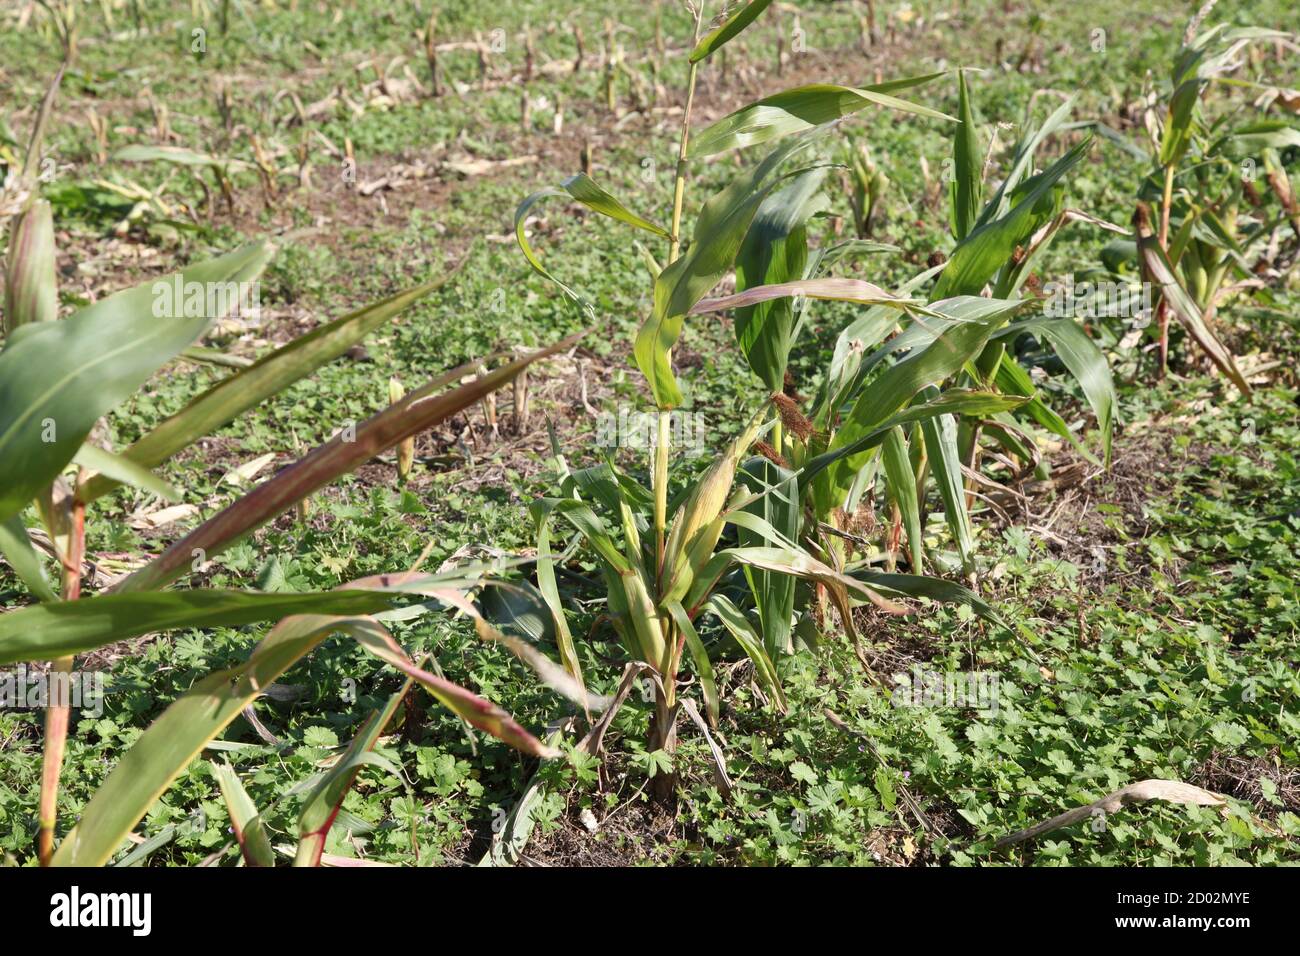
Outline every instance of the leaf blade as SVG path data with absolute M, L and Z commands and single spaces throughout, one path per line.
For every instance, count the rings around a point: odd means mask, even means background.
M 169 316 L 161 323 L 154 314 L 156 282 L 143 284 L 90 305 L 67 320 L 23 326 L 8 338 L 0 355 L 0 519 L 11 517 L 57 476 L 78 450 L 96 421 L 141 386 L 155 371 L 193 341 L 217 315 Z M 273 254 L 270 243 L 247 244 L 234 252 L 161 280 L 206 284 L 244 281 L 260 272 Z
M 718 49 L 737 36 L 771 4 L 771 0 L 753 0 L 740 9 L 716 29 L 700 40 L 689 56 L 688 62 L 695 63 L 707 58 Z
M 690 156 L 706 156 L 726 150 L 764 143 L 810 129 L 854 113 L 872 104 L 942 120 L 957 121 L 952 117 L 939 111 L 890 96 L 889 91 L 923 84 L 945 74 L 939 72 L 860 88 L 823 84 L 813 84 L 789 89 L 747 105 L 709 126 L 696 137 L 690 147 Z

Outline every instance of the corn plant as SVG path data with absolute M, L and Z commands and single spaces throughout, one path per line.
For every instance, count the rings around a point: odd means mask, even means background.
M 1043 395 L 1011 347 L 1026 340 L 1049 347 L 1077 383 L 1095 415 L 1105 464 L 1109 467 L 1118 399 L 1107 361 L 1099 348 L 1074 318 L 1053 315 L 1035 294 L 1024 296 L 1035 266 L 1062 228 L 1077 221 L 1117 233 L 1121 228 L 1064 204 L 1066 178 L 1087 156 L 1092 139 L 1086 136 L 1040 172 L 1033 172 L 1037 152 L 1052 135 L 1065 131 L 1074 98 L 1068 98 L 1040 123 L 1033 122 L 1031 101 L 1005 177 L 990 198 L 984 199 L 984 169 L 971 97 L 964 71 L 958 74 L 960 124 L 953 139 L 950 222 L 955 245 L 929 293 L 932 305 L 954 296 L 973 295 L 1029 306 L 1039 303 L 1040 313 L 1011 321 L 993 331 L 974 356 L 963 355 L 963 366 L 952 382 L 961 387 L 979 386 L 1022 400 L 1014 414 L 1011 409 L 991 410 L 989 414 L 965 413 L 944 417 L 921 428 L 924 445 L 911 459 L 929 461 L 939 485 L 947 521 L 965 571 L 971 573 L 973 558 L 969 506 L 979 493 L 982 438 L 994 444 L 990 454 L 1012 468 L 1014 477 L 1041 470 L 1041 457 L 1020 419 L 1025 418 L 1072 444 L 1085 458 L 1096 460 Z M 878 350 L 891 351 L 934 339 L 933 331 L 917 325 Z M 909 499 L 896 496 L 908 521 L 915 527 Z
M 37 848 L 41 864 L 99 865 L 107 861 L 174 778 L 273 681 L 332 634 L 343 633 L 423 687 L 463 719 L 534 757 L 553 753 L 499 707 L 413 663 L 382 623 L 398 599 L 420 598 L 478 616 L 466 593 L 481 584 L 487 569 L 469 568 L 436 575 L 415 572 L 362 579 L 332 591 L 293 594 L 169 587 L 259 527 L 341 476 L 491 394 L 536 361 L 573 342 L 568 340 L 457 384 L 482 366 L 477 361 L 437 377 L 364 422 L 352 425 L 219 512 L 103 593 L 82 595 L 86 524 L 95 501 L 122 484 L 174 500 L 180 493 L 150 470 L 343 353 L 413 303 L 437 290 L 446 278 L 410 289 L 336 319 L 227 376 L 121 452 L 107 451 L 89 437 L 93 426 L 191 346 L 239 302 L 233 295 L 206 296 L 160 308 L 156 281 L 117 293 L 59 319 L 52 229 L 35 180 L 29 179 L 25 205 L 16 218 L 6 270 L 6 337 L 0 355 L 0 550 L 35 602 L 0 616 L 0 664 L 50 661 L 53 680 L 71 674 L 75 656 L 127 638 L 181 627 L 229 626 L 280 620 L 242 665 L 203 678 L 167 708 L 126 753 L 61 843 L 55 845 L 59 781 L 69 716 L 67 703 L 47 708 Z M 304 812 L 298 863 L 316 864 L 341 796 L 396 704 L 371 720 Z M 255 280 L 275 252 L 271 243 L 256 242 L 158 281 L 167 287 L 227 290 Z M 29 513 L 41 525 L 61 574 L 58 586 L 50 581 L 28 533 Z M 26 166 L 37 154 L 53 88 L 43 107 Z M 479 619 L 480 634 L 518 647 Z
M 66 65 L 56 74 L 40 104 L 25 154 L 21 159 L 9 150 L 5 158 L 9 170 L 0 192 L 0 226 L 11 220 L 6 260 L 3 332 L 9 336 L 21 325 L 56 318 L 58 309 L 54 251 L 53 214 L 50 203 L 39 194 L 41 153 L 45 133 Z
M 1170 312 L 1215 365 L 1245 395 L 1251 389 L 1215 330 L 1214 316 L 1226 293 L 1252 287 L 1255 266 L 1279 228 L 1291 227 L 1300 238 L 1300 215 L 1278 151 L 1300 145 L 1300 130 L 1278 119 L 1257 119 L 1242 123 L 1234 112 L 1211 119 L 1205 114 L 1205 94 L 1215 83 L 1231 82 L 1226 75 L 1241 67 L 1237 56 L 1252 43 L 1289 37 L 1283 32 L 1254 28 L 1228 29 L 1222 24 L 1196 35 L 1191 29 L 1173 63 L 1162 116 L 1149 110 L 1148 130 L 1151 135 L 1150 172 L 1140 188 L 1135 216 L 1136 256 L 1142 275 L 1158 290 L 1157 317 L 1159 375 L 1168 367 Z M 1232 276 L 1241 281 L 1235 288 L 1224 284 Z
M 1063 420 L 1048 407 L 1005 344 L 1028 334 L 1047 340 L 1080 383 L 1096 412 L 1108 460 L 1115 398 L 1107 365 L 1099 349 L 1072 320 L 1037 317 L 1012 321 L 1035 302 L 1020 296 L 1031 266 L 1066 222 L 1084 220 L 1119 230 L 1060 204 L 1060 180 L 1083 157 L 1088 145 L 1082 142 L 1040 175 L 1030 176 L 1035 150 L 1068 116 L 1068 102 L 1039 126 L 1028 123 L 1005 182 L 986 204 L 982 196 L 983 166 L 965 74 L 959 76 L 959 121 L 954 135 L 951 222 L 956 244 L 951 259 L 918 275 L 892 295 L 865 281 L 825 278 L 824 273 L 846 255 L 890 248 L 858 240 L 815 250 L 808 245 L 806 226 L 824 205 L 818 169 L 803 172 L 765 200 L 745 239 L 737 266 L 737 294 L 706 303 L 701 310 L 735 308 L 737 339 L 754 373 L 762 378 L 788 427 L 775 429 L 769 462 L 754 461 L 751 472 L 765 482 L 790 482 L 804 510 L 790 509 L 783 527 L 796 530 L 838 570 L 867 570 L 862 560 L 846 565 L 854 546 L 863 551 L 862 523 L 875 524 L 869 504 L 881 488 L 890 508 L 883 550 L 885 573 L 892 573 L 905 533 L 911 577 L 894 580 L 918 588 L 939 586 L 916 577 L 925 573 L 923 530 L 927 486 L 933 476 L 963 571 L 973 572 L 973 532 L 968 505 L 979 434 L 990 435 L 1022 460 L 1037 464 L 1039 456 L 1011 413 L 1019 409 L 1069 441 L 1077 441 Z M 782 386 L 791 344 L 813 299 L 834 298 L 868 306 L 841 333 L 809 413 Z M 789 650 L 789 586 L 755 578 L 753 590 L 769 636 Z M 912 416 L 882 433 L 881 426 L 895 413 Z M 931 282 L 928 305 L 915 297 Z M 774 508 L 780 497 L 768 496 L 764 507 Z
M 716 721 L 718 705 L 710 661 L 696 625 L 703 613 L 713 615 L 753 663 L 756 679 L 780 709 L 785 705 L 773 652 L 788 649 L 795 580 L 819 588 L 852 636 L 854 600 L 899 613 L 905 609 L 883 593 L 904 594 L 903 581 L 875 582 L 842 573 L 800 542 L 798 493 L 791 497 L 790 477 L 745 454 L 770 430 L 777 447 L 783 445 L 784 415 L 765 423 L 762 408 L 701 475 L 673 497 L 669 415 L 685 401 L 670 362 L 687 317 L 736 308 L 739 348 L 771 394 L 763 409 L 784 405 L 783 380 L 797 326 L 794 297 L 834 299 L 905 311 L 917 303 L 861 281 L 822 276 L 806 278 L 810 265 L 806 239 L 808 219 L 821 208 L 825 168 L 814 162 L 788 167 L 833 122 L 872 105 L 948 120 L 952 117 L 891 95 L 937 78 L 936 73 L 863 88 L 819 84 L 787 90 L 739 109 L 691 138 L 691 110 L 699 65 L 766 9 L 769 0 L 755 0 L 701 38 L 698 16 L 689 69 L 670 224 L 667 229 L 632 211 L 583 173 L 524 199 L 516 213 L 516 233 L 524 256 L 583 314 L 594 318 L 594 308 L 582 295 L 544 267 L 528 240 L 525 226 L 533 206 L 549 196 L 568 197 L 603 215 L 668 241 L 667 264 L 651 263 L 654 305 L 636 335 L 632 354 L 655 403 L 658 426 L 647 488 L 609 463 L 571 471 L 557 453 L 563 479 L 559 494 L 533 505 L 538 527 L 537 572 L 540 589 L 552 610 L 562 664 L 581 686 L 582 676 L 557 585 L 551 543 L 553 521 L 564 521 L 596 558 L 605 585 L 606 611 L 633 662 L 651 675 L 655 690 L 649 747 L 672 754 L 679 703 L 691 714 L 695 708 L 679 699 L 677 683 L 685 655 L 691 657 L 709 716 Z M 683 242 L 681 227 L 690 159 L 736 148 L 770 144 L 768 153 L 702 204 L 689 245 Z M 868 422 L 855 437 L 866 448 L 902 424 L 922 420 L 939 406 L 903 410 L 900 402 Z M 768 596 L 759 602 L 760 631 L 722 587 L 737 568 Z M 734 266 L 740 293 L 716 299 L 704 298 Z M 737 546 L 722 541 L 727 524 L 735 527 Z
M 869 239 L 878 222 L 881 205 L 890 185 L 890 180 L 883 170 L 875 163 L 865 142 L 856 142 L 848 152 L 848 168 L 849 194 L 855 231 L 860 239 Z
M 1052 134 L 1065 131 L 1074 98 L 1069 98 L 1037 125 L 1027 110 L 1023 136 L 1014 147 L 1010 169 L 995 193 L 983 205 L 982 159 L 979 152 L 972 105 L 964 73 L 959 75 L 959 106 L 962 121 L 953 148 L 954 178 L 950 189 L 952 230 L 956 244 L 930 294 L 932 300 L 959 294 L 979 295 L 987 292 L 995 298 L 1021 299 L 1034 267 L 1063 228 L 1072 223 L 1082 223 L 1115 233 L 1123 229 L 1064 204 L 1066 177 L 1087 157 L 1092 139 L 1086 136 L 1038 174 L 1032 171 L 1037 151 Z M 1109 368 L 1100 350 L 1072 318 L 1053 316 L 1044 309 L 1042 314 L 1010 325 L 985 346 L 967 377 L 984 381 L 1004 392 L 1027 398 L 1023 410 L 1034 422 L 1074 445 L 1084 456 L 1092 456 L 1033 386 L 1031 377 L 1008 347 L 1027 334 L 1048 344 L 1078 383 L 1096 418 L 1105 462 L 1109 464 L 1117 400 Z M 1014 423 L 1001 418 L 1002 428 L 989 432 L 1015 456 L 1024 457 L 1022 443 L 1002 440 Z M 968 425 L 961 441 L 963 461 L 971 462 L 976 429 Z
M 877 484 L 882 484 L 898 525 L 906 531 L 908 564 L 913 574 L 924 574 L 921 505 L 930 475 L 935 479 L 964 566 L 972 567 L 972 534 L 962 492 L 962 471 L 956 449 L 956 416 L 982 417 L 1006 413 L 1025 404 L 1025 397 L 999 394 L 977 379 L 966 385 L 950 385 L 1024 306 L 1017 301 L 963 295 L 933 303 L 901 334 L 866 356 L 861 350 L 893 329 L 898 319 L 883 310 L 868 310 L 842 333 L 828 376 L 808 418 L 786 401 L 787 438 L 776 462 L 795 471 L 807 517 L 807 535 L 820 539 L 830 554 L 844 554 L 844 541 L 854 541 L 862 522 L 859 512 Z M 899 535 L 895 530 L 885 551 L 887 568 L 892 571 Z M 893 364 L 886 360 L 896 353 L 907 353 Z
M 905 531 L 909 564 L 914 574 L 923 572 L 922 530 L 926 483 L 933 476 L 961 565 L 968 574 L 973 570 L 973 537 L 969 508 L 981 434 L 989 437 L 1022 462 L 1037 464 L 1039 456 L 1012 411 L 1079 445 L 1066 423 L 1048 406 L 1007 345 L 1026 335 L 1046 341 L 1080 384 L 1097 417 L 1105 458 L 1109 461 L 1115 404 L 1114 387 L 1102 352 L 1072 319 L 1042 315 L 1016 319 L 1037 301 L 1021 297 L 1032 267 L 1064 224 L 1080 220 L 1119 232 L 1118 228 L 1061 204 L 1061 181 L 1085 156 L 1089 142 L 1080 142 L 1041 173 L 1031 175 L 1035 152 L 1063 124 L 1071 105 L 1069 100 L 1038 125 L 1028 117 L 1004 181 L 986 202 L 983 196 L 984 166 L 966 76 L 958 74 L 958 123 L 953 140 L 950 223 L 956 245 L 949 259 L 906 282 L 897 294 L 914 296 L 930 282 L 927 307 L 902 313 L 874 306 L 842 331 L 804 431 L 812 437 L 791 449 L 795 465 L 857 445 L 862 427 L 883 409 L 950 402 L 951 408 L 881 442 L 879 453 L 841 452 L 809 486 L 810 513 L 823 524 L 841 514 L 851 519 L 865 494 L 882 484 L 891 512 L 885 548 L 887 566 Z

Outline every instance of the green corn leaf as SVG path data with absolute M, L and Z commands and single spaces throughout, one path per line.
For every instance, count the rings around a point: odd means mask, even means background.
M 666 605 L 678 628 L 684 636 L 687 650 L 690 655 L 701 684 L 701 691 L 710 725 L 716 728 L 720 709 L 719 695 L 713 670 L 708 654 L 690 617 L 679 602 L 673 601 Z
M 530 507 L 537 520 L 554 512 L 558 513 L 578 531 L 590 547 L 619 574 L 632 569 L 631 562 L 618 547 L 600 516 L 585 502 L 575 499 L 544 498 L 532 503 Z
M 890 427 L 930 419 L 942 414 L 952 414 L 977 418 L 990 416 L 1020 407 L 1026 401 L 1023 397 L 988 391 L 950 387 L 937 394 L 935 390 L 929 389 L 922 393 L 930 397 L 893 415 L 885 424 Z
M 1259 120 L 1239 126 L 1229 135 L 1235 149 L 1248 155 L 1255 155 L 1266 149 L 1282 150 L 1291 147 L 1300 147 L 1300 129 L 1280 120 Z
M 25 324 L 58 319 L 58 289 L 53 217 L 50 202 L 38 199 L 11 224 L 5 275 L 5 305 L 4 328 L 7 335 Z
M 924 106 L 890 96 L 891 92 L 927 83 L 945 74 L 938 72 L 875 85 L 857 88 L 823 84 L 815 84 L 790 89 L 745 106 L 711 125 L 696 137 L 689 148 L 692 156 L 706 156 L 726 150 L 765 143 L 813 128 L 854 113 L 870 105 L 875 105 L 937 119 L 957 121 L 952 117 Z
M 1041 426 L 1069 442 L 1090 462 L 1097 463 L 1096 458 L 1083 446 L 1065 421 L 1044 402 L 1028 373 L 1015 360 L 1011 355 L 1003 353 L 994 375 L 994 382 L 997 388 L 1008 394 L 1021 396 L 1027 399 L 1022 410 Z
M 1105 464 L 1109 467 L 1115 415 L 1119 400 L 1105 355 L 1080 326 L 1069 318 L 1054 319 L 1043 317 L 1019 322 L 1001 334 L 1014 333 L 1020 330 L 1031 331 L 1047 339 L 1062 362 L 1079 383 L 1097 419 L 1102 438 Z
M 819 396 L 814 418 L 823 427 L 830 422 L 832 416 L 845 402 L 849 388 L 861 368 L 866 350 L 874 347 L 895 329 L 900 319 L 898 312 L 891 306 L 876 305 L 869 308 L 845 327 L 837 338 L 827 376 L 827 382 Z M 914 291 L 943 269 L 941 264 L 921 273 L 900 287 L 894 297 L 905 300 Z
M 220 382 L 191 401 L 185 408 L 163 421 L 122 452 L 122 457 L 144 468 L 154 468 L 195 441 L 206 436 L 335 359 L 418 300 L 443 287 L 459 270 L 460 264 L 439 279 L 392 296 L 352 312 L 295 339 Z M 113 488 L 116 483 L 107 473 L 88 482 L 81 495 L 84 501 L 92 501 Z
M 942 603 L 966 604 L 978 615 L 999 626 L 1007 626 L 992 606 L 966 587 L 937 577 L 911 574 L 885 573 L 866 568 L 854 568 L 847 571 L 850 576 L 862 581 L 883 594 L 898 597 L 925 598 Z
M 404 688 L 399 692 L 391 695 L 382 710 L 371 714 L 340 757 L 321 777 L 304 803 L 299 819 L 299 840 L 294 866 L 319 866 L 327 837 L 344 800 L 362 767 L 368 764 L 384 767 L 388 764 L 372 752 L 384 729 L 391 721 L 408 689 Z
M 978 355 L 996 327 L 1002 325 L 1022 303 L 978 297 L 962 297 L 954 300 L 933 304 L 932 308 L 941 316 L 954 321 L 924 348 L 919 348 L 883 372 L 862 390 L 831 443 L 831 451 L 852 444 L 884 423 L 889 416 L 910 403 L 923 388 L 938 385 L 959 371 Z M 865 460 L 861 455 L 844 457 L 834 462 L 829 472 L 829 479 L 834 489 L 846 489 Z
M 738 464 L 764 426 L 756 421 L 728 445 L 692 487 L 674 516 L 665 545 L 660 590 L 663 600 L 680 600 L 686 596 L 695 577 L 713 554 L 725 521 L 723 510 L 732 493 Z
M 853 591 L 887 613 L 894 614 L 906 614 L 906 608 L 885 599 L 872 589 L 834 569 L 801 549 L 762 547 L 732 548 L 719 553 L 744 566 L 765 569 L 822 585 L 838 608 L 847 631 L 854 637 L 855 633 L 848 592 Z
M 640 650 L 642 660 L 662 673 L 669 671 L 671 649 L 667 645 L 658 611 L 650 595 L 648 574 L 638 565 L 618 574 L 620 580 L 632 629 Z
M 585 683 L 571 632 L 568 626 L 556 579 L 555 564 L 550 548 L 549 514 L 536 514 L 537 544 L 536 567 L 539 590 L 552 617 L 557 647 L 563 667 L 585 691 Z
M 895 426 L 886 433 L 882 453 L 888 496 L 900 510 L 906 535 L 910 564 L 913 573 L 921 574 L 923 570 L 923 548 L 920 510 L 917 493 L 917 482 L 910 463 L 907 440 L 901 427 Z
M 1159 148 L 1159 162 L 1162 167 L 1176 165 L 1187 151 L 1195 128 L 1195 110 L 1200 98 L 1201 82 L 1194 78 L 1181 83 L 1170 98 Z
M 42 147 L 47 127 L 52 114 L 55 101 L 68 64 L 66 61 L 60 67 L 48 86 L 38 109 L 22 165 L 22 178 L 29 184 L 37 181 L 42 157 Z
M 530 194 L 516 208 L 514 220 L 516 240 L 530 266 L 539 274 L 557 287 L 574 310 L 587 322 L 595 322 L 597 317 L 594 306 L 583 296 L 548 270 L 541 262 L 527 238 L 526 231 L 526 224 L 533 207 L 542 200 L 549 197 L 570 195 L 563 190 L 551 187 Z
M 484 580 L 485 586 L 476 605 L 486 622 L 506 635 L 534 644 L 552 642 L 556 635 L 553 617 L 541 591 L 525 580 Z
M 1036 232 L 1028 249 L 1018 264 L 1009 263 L 1002 269 L 993 295 L 1000 298 L 1009 298 L 1019 291 L 1041 256 L 1061 229 L 1069 222 L 1084 222 L 1105 230 L 1127 236 L 1127 232 L 1122 228 L 1105 220 L 1075 209 L 1064 209 L 1047 225 Z
M 117 151 L 114 155 L 115 160 L 125 162 L 163 162 L 178 165 L 201 167 L 230 168 L 247 168 L 252 165 L 248 162 L 231 158 L 222 158 L 183 147 L 142 144 L 131 144 Z
M 755 676 L 759 685 L 770 694 L 779 711 L 784 714 L 788 711 L 788 706 L 775 665 L 763 646 L 763 642 L 746 616 L 732 601 L 720 594 L 715 594 L 703 605 L 703 610 L 713 613 L 722 623 L 745 654 L 753 663 Z
M 77 601 L 45 603 L 20 608 L 0 616 L 0 664 L 44 660 L 84 653 L 114 642 L 158 631 L 195 627 L 237 626 L 276 619 L 295 613 L 355 614 L 370 613 L 392 606 L 392 593 L 355 590 L 295 593 L 204 589 L 198 590 L 93 595 Z
M 168 501 L 179 501 L 180 493 L 174 487 L 145 468 L 123 455 L 116 455 L 88 442 L 82 445 L 72 461 L 95 473 L 86 480 L 102 476 L 116 483 L 122 483 L 154 494 Z M 79 488 L 77 498 L 84 500 Z
M 950 414 L 921 421 L 921 432 L 925 445 L 929 467 L 933 474 L 944 505 L 945 521 L 956 544 L 964 573 L 968 575 L 974 572 L 974 555 L 973 530 L 966 504 L 965 485 L 957 439 L 957 419 Z
M 1003 413 L 984 420 L 980 435 L 987 436 L 999 444 L 1012 455 L 1026 462 L 1032 462 L 1041 455 L 1033 443 L 1032 438 L 1021 430 L 1013 416 Z
M 978 295 L 999 270 L 1013 258 L 1017 248 L 1025 245 L 1039 228 L 1050 221 L 1058 213 L 1057 183 L 1086 156 L 1091 144 L 1090 136 L 1076 145 L 1044 172 L 1025 181 L 1011 196 L 1011 206 L 1006 215 L 977 226 L 955 248 L 931 295 L 934 300 L 958 295 Z
M 218 315 L 155 315 L 154 283 L 147 283 L 92 304 L 65 321 L 26 324 L 9 336 L 0 355 L 0 521 L 18 512 L 72 460 L 96 421 L 145 383 L 151 375 L 193 341 Z M 179 279 L 185 283 L 236 283 L 250 280 L 262 270 L 273 251 L 269 243 L 253 243 L 221 258 L 183 270 Z
M 959 84 L 959 125 L 954 134 L 953 149 L 953 179 L 950 185 L 951 223 L 954 235 L 958 241 L 964 239 L 974 226 L 980 209 L 982 189 L 982 164 L 973 112 L 971 106 L 965 69 L 958 72 Z
M 1016 146 L 1010 170 L 993 197 L 984 207 L 976 224 L 979 227 L 1004 216 L 1009 208 L 1012 194 L 1020 188 L 1033 168 L 1036 152 L 1043 142 L 1064 125 L 1073 108 L 1076 97 L 1072 94 L 1040 124 L 1034 125 L 1027 115 L 1025 123 L 1026 132 Z
M 946 415 L 985 417 L 1015 409 L 1029 401 L 1026 397 L 995 392 L 953 388 L 947 388 L 940 394 L 937 389 L 925 390 L 934 397 L 895 413 L 881 425 L 855 441 L 819 455 L 806 463 L 799 473 L 799 480 L 806 485 L 822 471 L 842 458 L 867 452 L 881 445 L 889 431 L 897 426 L 924 421 Z
M 695 63 L 704 59 L 738 35 L 770 5 L 771 0 L 751 0 L 716 29 L 700 40 L 689 57 L 689 62 Z
M 541 275 L 556 286 L 575 309 L 588 321 L 595 321 L 596 315 L 594 307 L 587 299 L 544 267 L 526 236 L 526 222 L 534 207 L 542 200 L 552 197 L 568 197 L 603 215 L 666 239 L 671 238 L 666 229 L 630 211 L 611 194 L 584 173 L 578 173 L 565 180 L 559 189 L 552 187 L 535 192 L 524 199 L 516 209 L 514 223 L 517 242 L 530 266 Z
M 732 504 L 723 516 L 725 523 L 733 525 L 737 530 L 737 535 L 743 535 L 745 543 L 741 546 L 761 546 L 765 544 L 777 547 L 798 550 L 799 546 L 793 538 L 778 530 L 774 524 L 759 514 L 745 509 L 750 507 L 773 492 L 764 490 L 760 495 L 748 496 L 737 495 Z
M 565 180 L 561 187 L 574 199 L 599 213 L 608 217 L 651 233 L 665 239 L 672 238 L 668 230 L 633 213 L 624 206 L 612 195 L 596 183 L 591 177 L 584 173 L 578 173 Z
M 234 769 L 226 762 L 218 763 L 212 762 L 210 766 L 222 793 L 234 833 L 246 865 L 250 867 L 274 867 L 274 853 L 263 821 Z
M 904 353 L 915 353 L 927 347 L 948 330 L 972 321 L 983 321 L 998 317 L 992 313 L 1005 312 L 1006 318 L 1032 304 L 1021 299 L 1001 299 L 979 296 L 961 296 L 930 304 L 920 317 L 915 318 L 902 331 L 861 361 L 856 374 L 847 390 L 850 396 L 857 395 L 878 365 L 891 356 Z
M 806 225 L 810 217 L 826 207 L 828 200 L 822 189 L 827 172 L 825 168 L 814 168 L 795 177 L 790 185 L 772 193 L 762 203 L 749 228 L 736 259 L 736 286 L 738 293 L 757 286 L 772 285 L 805 278 L 808 255 Z M 781 390 L 791 345 L 794 322 L 793 300 L 785 297 L 737 308 L 735 326 L 737 341 L 751 368 L 771 391 Z
M 705 564 L 696 576 L 687 597 L 682 603 L 694 617 L 702 605 L 734 563 L 731 557 L 724 550 L 715 553 Z
M 792 543 L 799 539 L 801 510 L 800 492 L 795 473 L 761 457 L 753 457 L 744 462 L 738 474 L 739 479 L 751 493 L 761 496 L 745 505 L 745 513 L 762 519 L 777 533 Z M 764 645 L 770 654 L 793 653 L 791 629 L 793 619 L 796 582 L 794 578 L 767 570 L 746 566 L 744 570 L 760 618 Z M 743 547 L 760 546 L 771 539 L 756 531 L 738 527 L 738 544 Z
M 655 281 L 652 314 L 639 329 L 634 345 L 634 357 L 649 385 L 658 407 L 667 410 L 678 406 L 684 401 L 671 369 L 671 350 L 680 335 L 685 317 L 706 293 L 731 269 L 742 242 L 759 207 L 776 183 L 769 181 L 780 165 L 796 150 L 806 145 L 809 137 L 798 137 L 778 146 L 761 162 L 739 176 L 705 203 L 698 218 L 691 243 L 686 253 L 666 266 Z
M 41 601 L 52 602 L 59 599 L 47 577 L 38 555 L 30 540 L 20 514 L 15 514 L 0 522 L 0 552 L 29 591 Z
M 1207 208 L 1197 210 L 1196 214 L 1189 217 L 1191 224 L 1189 228 L 1186 221 L 1179 230 L 1181 234 L 1186 227 L 1199 243 L 1217 253 L 1226 253 L 1242 270 L 1249 272 L 1252 268 L 1252 264 L 1246 257 L 1245 250 L 1234 234 L 1235 229 L 1229 227 L 1214 210 Z M 1177 246 L 1175 241 L 1171 241 L 1169 258 L 1172 263 L 1177 264 Z
M 1237 54 L 1246 46 L 1253 42 L 1267 40 L 1294 40 L 1293 34 L 1268 28 L 1250 27 L 1227 29 L 1227 24 L 1220 23 L 1196 37 L 1191 46 L 1186 48 L 1176 63 L 1172 78 L 1174 84 L 1179 84 L 1195 70 L 1195 75 L 1203 80 L 1214 79 L 1226 70 L 1238 66 Z M 1211 55 L 1211 42 L 1218 39 L 1218 52 Z
M 608 461 L 590 467 L 572 471 L 569 476 L 580 497 L 593 500 L 609 513 L 619 513 L 626 495 L 623 483 Z M 647 494 L 639 491 L 634 493 L 638 506 L 649 504 L 654 500 Z

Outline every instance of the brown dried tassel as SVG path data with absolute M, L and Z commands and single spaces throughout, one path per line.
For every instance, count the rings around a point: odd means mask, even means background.
M 814 428 L 810 420 L 803 415 L 795 400 L 780 392 L 772 393 L 771 400 L 787 429 L 801 440 L 805 441 L 813 435 Z

